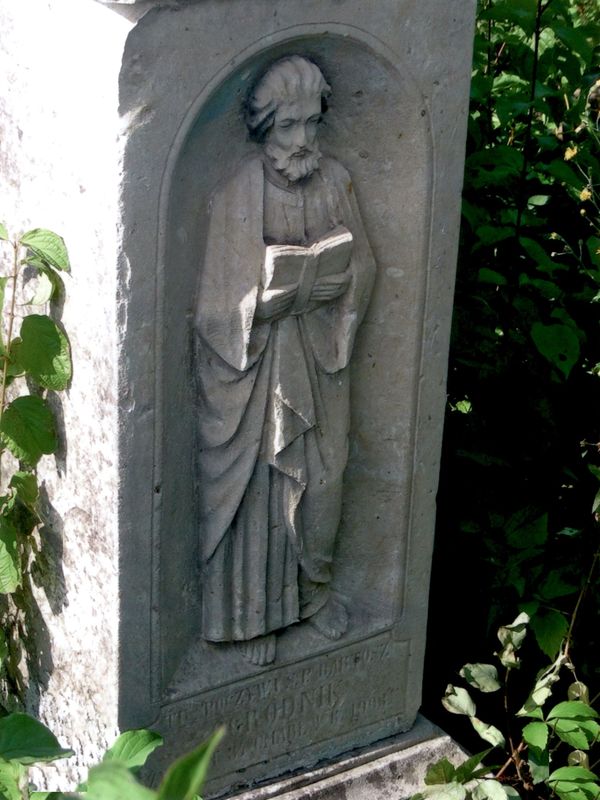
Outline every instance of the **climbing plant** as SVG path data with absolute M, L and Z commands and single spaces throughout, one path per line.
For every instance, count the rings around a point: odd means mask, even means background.
M 490 746 L 456 766 L 444 758 L 428 767 L 425 777 L 425 788 L 412 800 L 507 800 L 556 796 L 561 800 L 596 800 L 600 795 L 600 778 L 594 769 L 600 746 L 600 716 L 590 700 L 588 686 L 579 680 L 571 655 L 572 631 L 580 605 L 578 601 L 572 616 L 568 634 L 562 642 L 554 659 L 539 670 L 528 691 L 515 703 L 511 674 L 521 667 L 521 649 L 528 631 L 529 617 L 524 611 L 510 625 L 502 626 L 497 633 L 500 644 L 496 657 L 498 663 L 466 663 L 460 671 L 460 676 L 469 688 L 451 684 L 447 686 L 442 702 L 447 711 L 469 720 L 474 731 Z M 498 697 L 493 718 L 497 725 L 481 719 L 473 695 L 473 688 L 484 697 Z M 557 685 L 565 695 L 561 700 L 555 696 Z M 589 581 L 582 590 L 581 600 L 589 587 Z M 487 714 L 495 706 L 487 703 Z M 588 576 L 591 582 L 595 561 Z
M 62 274 L 70 271 L 68 254 L 63 239 L 52 231 L 36 228 L 11 239 L 5 225 L 0 222 L 0 241 L 3 245 L 5 272 L 0 277 L 0 310 L 2 314 L 2 329 L 0 333 L 0 710 L 6 712 L 21 707 L 27 684 L 27 660 L 24 653 L 24 644 L 28 636 L 26 621 L 30 590 L 29 568 L 37 550 L 34 533 L 40 521 L 38 481 L 35 469 L 41 457 L 56 452 L 58 442 L 54 416 L 49 399 L 51 394 L 66 389 L 71 377 L 71 359 L 69 342 L 60 324 L 45 313 L 27 313 L 33 308 L 44 308 L 63 292 Z

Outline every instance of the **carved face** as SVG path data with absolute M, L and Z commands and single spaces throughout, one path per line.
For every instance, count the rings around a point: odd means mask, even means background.
M 276 169 L 291 181 L 296 181 L 309 175 L 317 168 L 320 152 L 317 143 L 317 131 L 321 116 L 321 96 L 300 94 L 296 97 L 280 104 L 276 110 L 273 125 L 267 134 L 265 142 L 265 151 Z

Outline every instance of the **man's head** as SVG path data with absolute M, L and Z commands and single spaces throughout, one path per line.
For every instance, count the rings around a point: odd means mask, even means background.
M 275 168 L 291 181 L 296 181 L 311 174 L 317 168 L 320 155 L 317 143 L 317 126 L 326 107 L 325 101 L 331 90 L 318 67 L 306 58 L 294 55 L 275 62 L 257 83 L 249 99 L 247 111 L 247 123 L 251 136 L 257 141 L 264 143 L 265 151 Z

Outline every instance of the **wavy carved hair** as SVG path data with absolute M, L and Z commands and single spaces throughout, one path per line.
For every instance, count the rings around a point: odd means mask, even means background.
M 331 93 L 331 89 L 318 66 L 308 59 L 297 54 L 280 59 L 272 64 L 257 82 L 250 94 L 245 109 L 246 123 L 252 139 L 262 143 L 273 123 L 276 110 L 280 104 L 300 95 L 311 96 L 320 95 L 321 99 L 322 112 L 327 111 L 327 98 Z

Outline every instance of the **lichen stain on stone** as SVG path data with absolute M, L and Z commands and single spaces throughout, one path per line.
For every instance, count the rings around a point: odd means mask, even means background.
M 381 793 L 385 790 L 388 783 L 383 775 L 379 772 L 375 772 L 372 774 L 368 774 L 365 776 L 367 784 L 368 784 L 378 791 L 377 797 L 381 797 L 385 796 Z

